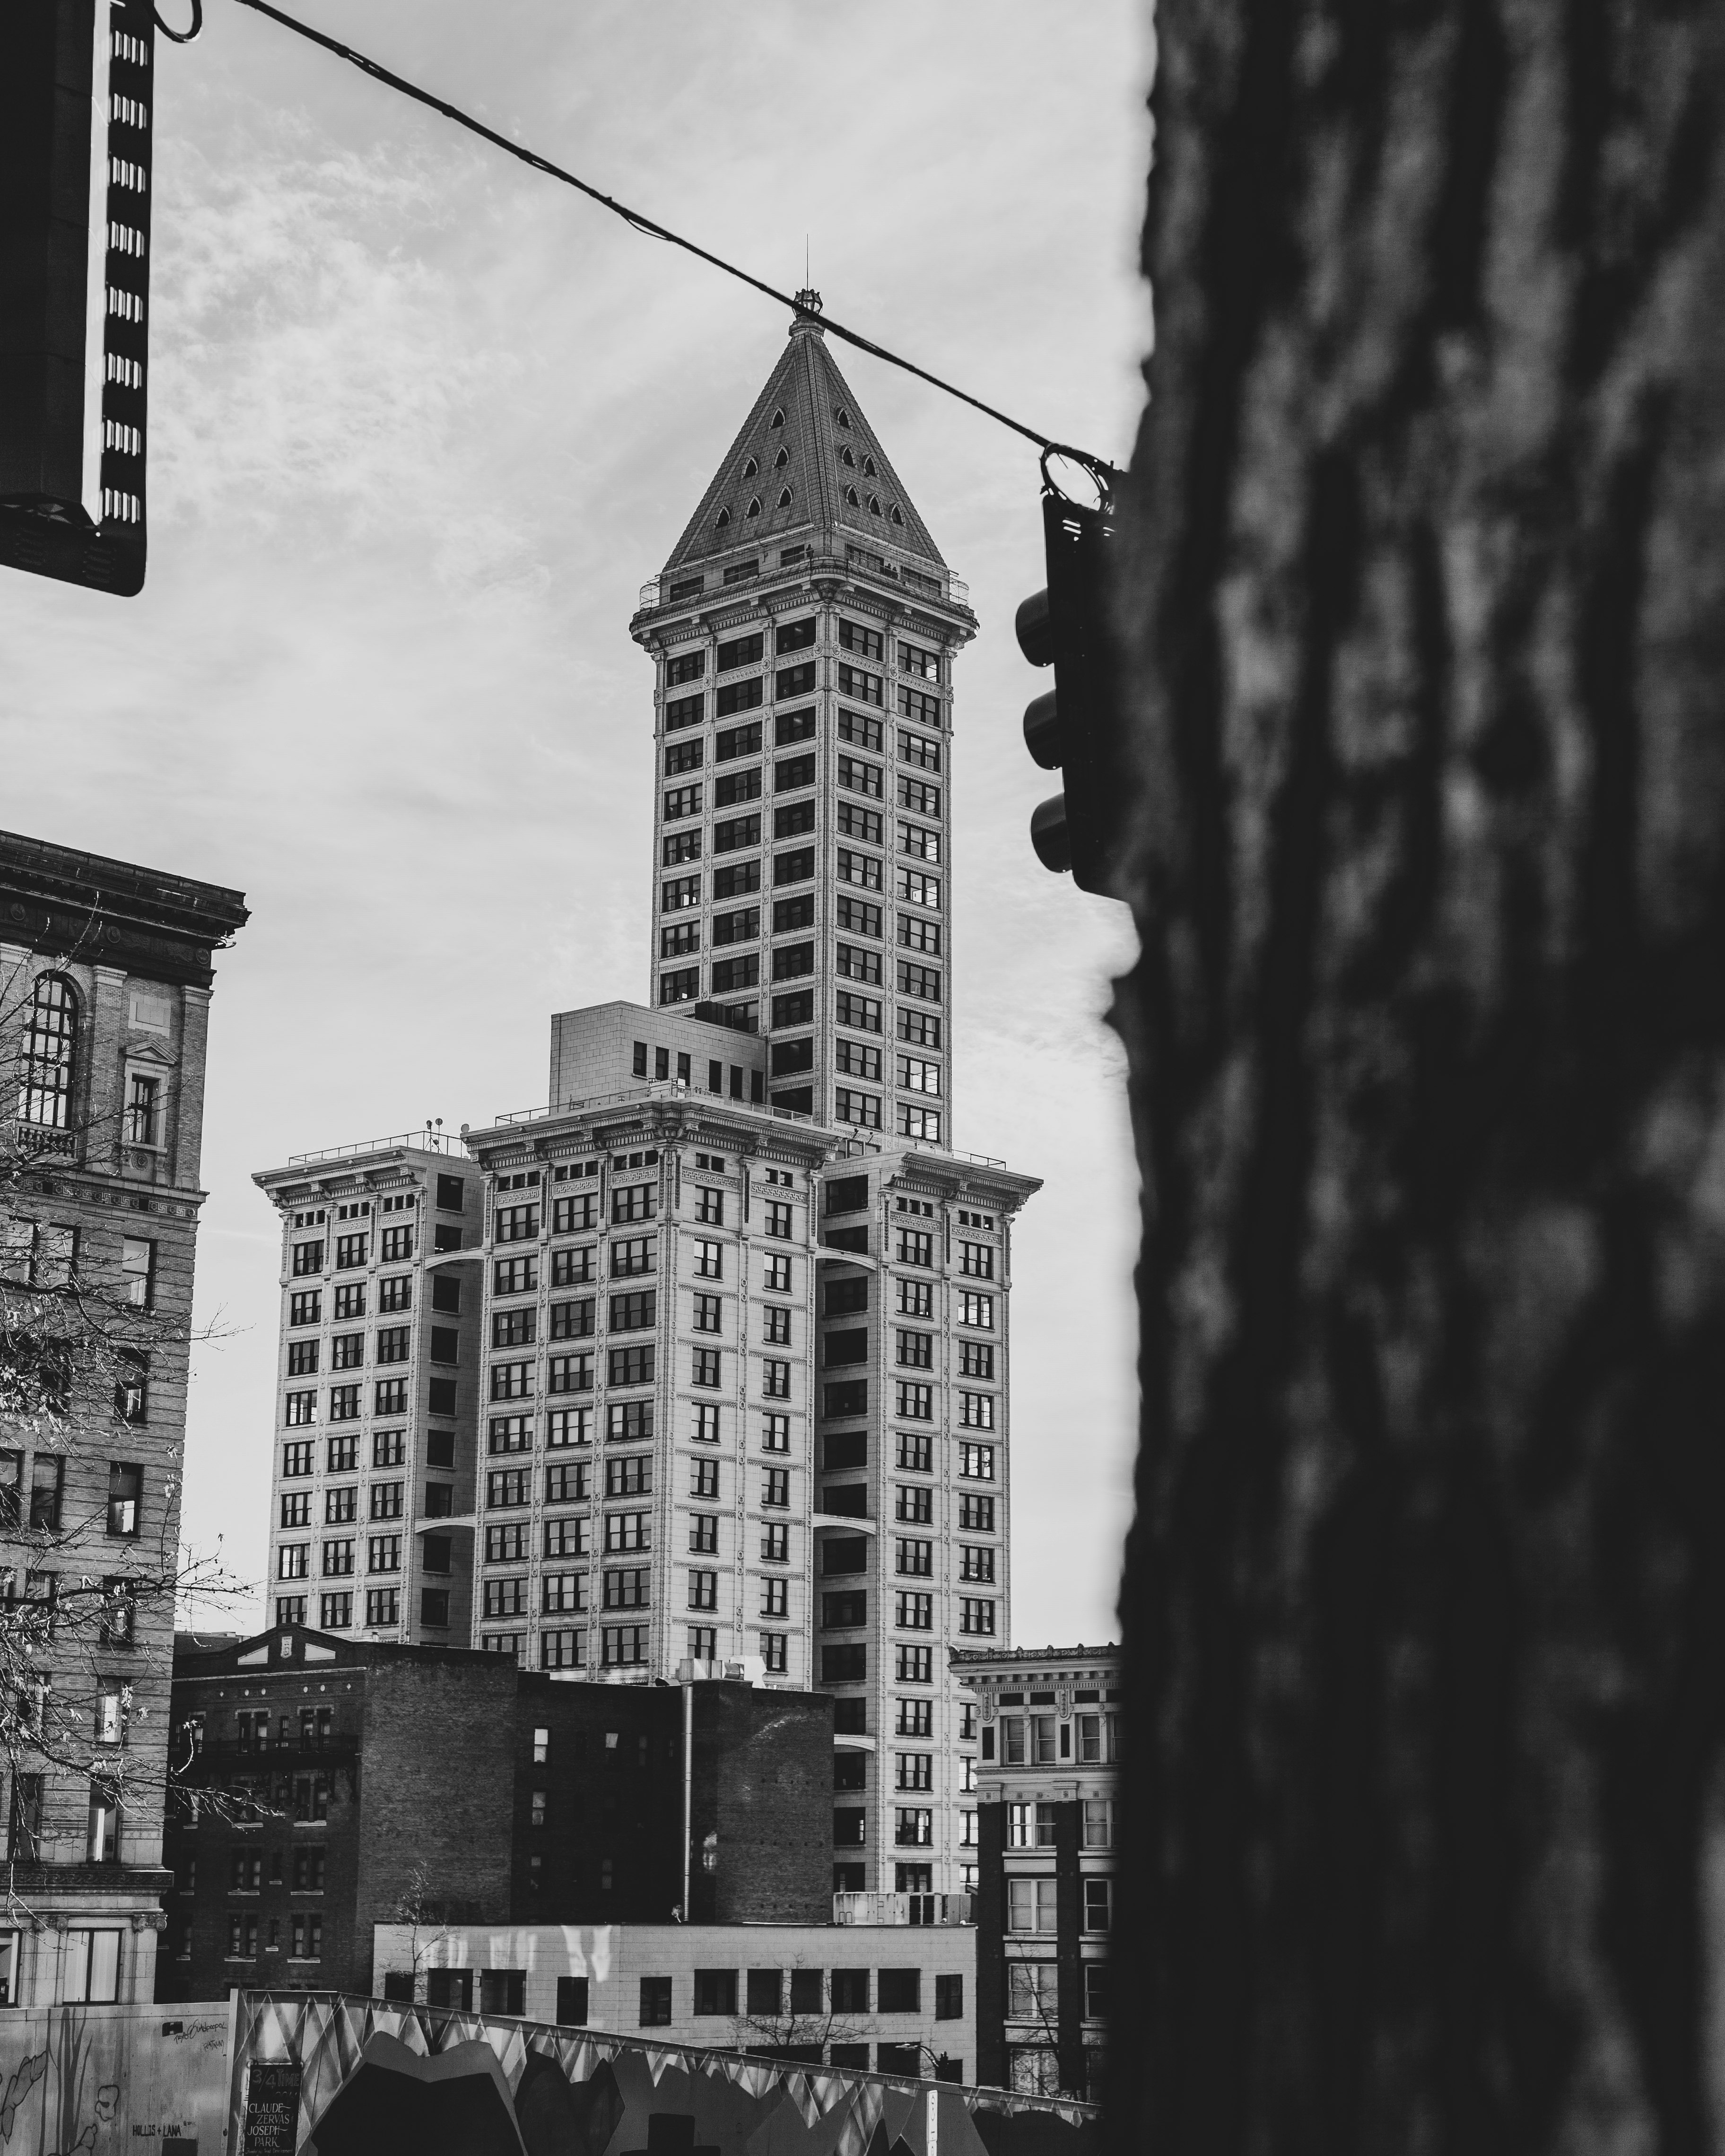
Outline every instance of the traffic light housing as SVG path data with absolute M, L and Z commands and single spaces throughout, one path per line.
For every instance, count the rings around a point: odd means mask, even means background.
M 150 221 L 155 22 L 151 0 L 12 0 L 0 13 L 0 564 L 118 595 L 136 595 L 144 583 L 147 275 Z
M 1048 587 L 1021 604 L 1014 623 L 1020 649 L 1033 665 L 1053 667 L 1055 686 L 1029 704 L 1023 720 L 1026 745 L 1038 765 L 1062 773 L 1063 791 L 1040 803 L 1031 818 L 1031 842 L 1042 864 L 1056 874 L 1069 870 L 1085 890 L 1112 896 L 1111 877 L 1122 841 L 1124 780 L 1116 665 L 1106 618 L 1106 583 L 1114 540 L 1111 495 L 1106 490 L 1096 508 L 1076 504 L 1050 485 L 1042 499 Z M 1114 475 L 1104 465 L 1096 474 L 1103 487 Z

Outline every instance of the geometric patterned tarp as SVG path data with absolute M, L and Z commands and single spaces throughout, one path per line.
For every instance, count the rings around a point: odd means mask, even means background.
M 228 2156 L 1095 2156 L 1101 2145 L 1100 2112 L 1087 2104 L 750 2057 L 738 2053 L 652 2044 L 636 2038 L 341 1994 L 244 1993 L 239 1997 L 228 2092 Z

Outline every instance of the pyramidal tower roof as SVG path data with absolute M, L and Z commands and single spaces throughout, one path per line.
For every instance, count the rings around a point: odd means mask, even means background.
M 841 551 L 844 539 L 886 547 L 944 570 L 944 560 L 829 350 L 819 317 L 819 295 L 809 290 L 798 295 L 800 311 L 791 326 L 787 346 L 665 567 L 668 575 L 752 543 L 773 544 L 808 536 L 815 552 Z

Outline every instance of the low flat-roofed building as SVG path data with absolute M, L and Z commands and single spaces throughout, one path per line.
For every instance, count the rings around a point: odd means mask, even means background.
M 620 1001 L 556 1014 L 552 1017 L 550 1101 L 554 1107 L 589 1104 L 655 1086 L 760 1106 L 764 1097 L 765 1044 L 757 1032 L 738 1028 L 719 1017 L 719 1006 L 705 1004 L 655 1009 Z
M 968 1926 L 661 1925 L 429 1927 L 379 1922 L 374 1932 L 373 1992 L 438 2005 L 658 2038 L 667 2043 L 750 2051 L 825 2065 L 958 2082 L 973 2081 L 976 1932 Z

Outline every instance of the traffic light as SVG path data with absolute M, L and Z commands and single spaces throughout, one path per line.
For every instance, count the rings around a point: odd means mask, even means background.
M 1055 687 L 1028 705 L 1023 721 L 1026 746 L 1040 767 L 1060 769 L 1065 791 L 1040 803 L 1031 817 L 1031 842 L 1044 866 L 1058 874 L 1070 870 L 1077 885 L 1093 892 L 1112 896 L 1110 875 L 1120 844 L 1124 778 L 1121 754 L 1121 720 L 1111 641 L 1105 622 L 1106 583 L 1114 542 L 1111 467 L 1092 467 L 1102 498 L 1095 508 L 1076 504 L 1050 484 L 1042 496 L 1048 586 L 1020 605 L 1014 622 L 1019 646 L 1033 665 L 1054 667 Z
M 155 23 L 151 0 L 9 0 L 0 13 L 0 564 L 128 597 L 144 583 L 147 275 Z

